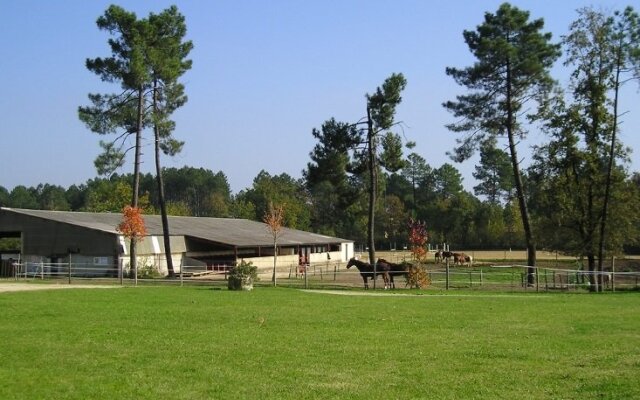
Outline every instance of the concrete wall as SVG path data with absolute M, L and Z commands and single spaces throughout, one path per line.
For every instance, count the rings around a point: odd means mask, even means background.
M 311 266 L 326 267 L 333 268 L 334 265 L 347 262 L 349 258 L 353 257 L 353 243 L 343 243 L 339 251 L 318 253 L 313 253 L 309 255 L 309 262 Z M 290 273 L 294 275 L 299 266 L 299 258 L 297 254 L 291 255 L 281 255 L 277 256 L 276 277 L 288 277 Z M 258 268 L 258 272 L 260 280 L 270 280 L 273 272 L 273 264 L 274 260 L 272 256 L 257 257 L 245 258 L 239 259 L 251 263 Z M 330 259 L 326 258 L 328 253 Z
M 165 255 L 164 240 L 163 236 L 147 236 L 137 244 L 137 265 L 139 269 L 144 267 L 151 266 L 157 270 L 161 275 L 168 275 L 167 260 Z M 170 242 L 174 272 L 179 274 L 186 248 L 184 237 L 180 236 L 171 236 Z M 128 274 L 130 269 L 130 259 L 128 255 L 130 248 L 130 241 L 122 236 L 118 236 L 118 241 L 124 251 L 120 258 L 120 262 L 125 273 Z

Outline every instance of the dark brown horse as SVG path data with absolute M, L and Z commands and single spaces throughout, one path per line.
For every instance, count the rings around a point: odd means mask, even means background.
M 386 290 L 389 286 L 389 282 L 390 278 L 389 273 L 389 264 L 382 264 L 382 266 L 379 262 L 374 271 L 374 266 L 368 263 L 358 260 L 352 257 L 347 264 L 346 268 L 348 269 L 352 266 L 356 266 L 359 271 L 364 283 L 364 288 L 369 290 L 368 279 L 370 278 L 374 279 L 376 275 L 382 275 Z
M 381 258 L 378 261 L 378 267 L 382 266 L 389 271 L 390 288 L 396 289 L 395 288 L 394 276 L 403 276 L 407 281 L 408 275 L 408 270 L 412 265 L 406 262 L 400 263 L 393 263 Z

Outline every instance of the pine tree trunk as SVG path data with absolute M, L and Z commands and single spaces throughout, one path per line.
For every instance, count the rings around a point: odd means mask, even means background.
M 371 118 L 371 112 L 369 108 L 367 108 L 368 140 L 368 153 L 369 175 L 370 180 L 369 187 L 368 227 L 367 240 L 369 248 L 369 261 L 374 268 L 373 288 L 376 289 L 376 278 L 375 273 L 377 269 L 377 265 L 375 255 L 374 225 L 375 217 L 375 210 L 377 186 L 377 177 L 376 156 L 375 141 L 373 129 L 373 122 Z
M 175 277 L 170 241 L 170 235 L 168 218 L 167 214 L 165 196 L 162 170 L 160 162 L 160 133 L 156 122 L 154 125 L 155 149 L 156 180 L 158 188 L 158 196 L 161 214 L 165 255 L 167 265 L 168 275 L 169 279 Z M 154 80 L 153 104 L 154 114 L 158 113 L 157 94 L 158 89 L 157 84 L 157 80 Z
M 603 271 L 603 264 L 605 248 L 605 243 L 606 227 L 608 215 L 608 208 L 611 195 L 612 174 L 614 163 L 617 126 L 617 121 L 618 99 L 620 87 L 620 74 L 622 66 L 621 43 L 618 52 L 616 62 L 616 74 L 614 84 L 613 120 L 611 140 L 605 187 L 605 192 L 603 204 L 602 215 L 600 223 L 599 248 L 598 259 L 598 267 L 599 271 Z
M 508 138 L 510 154 L 519 206 L 524 230 L 527 248 L 527 282 L 529 286 L 535 284 L 536 248 L 530 223 L 530 218 L 526 201 L 519 164 L 514 135 L 515 119 L 512 104 L 512 89 L 511 66 L 509 61 L 507 61 L 506 80 L 507 125 L 506 127 Z
M 144 87 L 138 87 L 138 99 L 137 116 L 136 129 L 135 150 L 134 163 L 133 186 L 132 202 L 131 206 L 138 209 L 139 203 L 140 162 L 141 154 L 141 144 L 143 124 L 144 106 Z M 130 244 L 130 266 L 136 286 L 138 277 L 137 270 L 137 238 L 132 238 Z
M 277 284 L 276 272 L 277 258 L 277 240 L 274 233 L 274 259 L 273 272 L 272 281 L 274 288 Z
M 594 292 L 599 292 L 599 276 L 597 272 L 597 267 L 594 254 L 587 254 L 587 260 L 588 266 L 587 268 L 589 272 L 589 291 Z

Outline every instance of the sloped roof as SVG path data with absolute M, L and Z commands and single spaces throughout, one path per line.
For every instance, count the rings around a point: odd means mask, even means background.
M 237 247 L 273 246 L 273 237 L 265 223 L 242 219 L 222 218 L 169 216 L 170 235 L 175 236 L 187 236 Z M 118 234 L 115 227 L 122 221 L 122 215 L 117 213 L 101 213 L 52 211 L 8 208 L 1 208 L 2 212 L 11 212 L 82 227 L 114 234 Z M 352 241 L 288 228 L 284 228 L 278 239 L 278 246 L 309 245 L 335 244 Z M 149 235 L 162 235 L 162 224 L 160 215 L 144 215 L 145 225 Z

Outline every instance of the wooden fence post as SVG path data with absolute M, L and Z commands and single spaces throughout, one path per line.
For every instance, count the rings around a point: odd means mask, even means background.
M 449 258 L 447 258 L 446 261 L 446 290 L 449 290 L 449 276 L 450 272 L 449 263 Z

